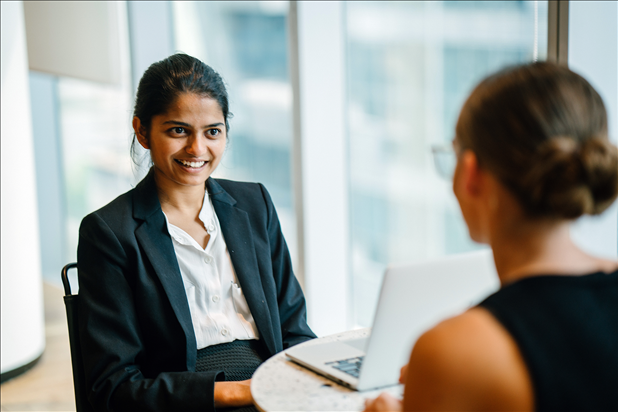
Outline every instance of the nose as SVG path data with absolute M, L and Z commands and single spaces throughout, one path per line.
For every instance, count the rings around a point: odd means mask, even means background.
M 196 135 L 191 137 L 187 143 L 186 152 L 194 156 L 199 157 L 206 153 L 208 149 L 206 140 L 208 140 L 203 136 Z

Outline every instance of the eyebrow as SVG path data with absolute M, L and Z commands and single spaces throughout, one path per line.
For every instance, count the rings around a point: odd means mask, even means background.
M 169 120 L 162 123 L 163 124 L 169 124 L 187 127 L 191 128 L 192 126 L 191 125 L 187 123 L 174 120 Z M 220 122 L 216 123 L 204 126 L 204 128 L 211 128 L 220 126 L 224 126 L 224 124 Z

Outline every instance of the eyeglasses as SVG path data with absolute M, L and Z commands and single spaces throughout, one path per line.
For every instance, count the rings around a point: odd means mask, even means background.
M 453 143 L 449 144 L 433 145 L 432 144 L 431 149 L 434 161 L 434 165 L 439 176 L 449 181 L 452 181 L 457 162 L 457 158 Z

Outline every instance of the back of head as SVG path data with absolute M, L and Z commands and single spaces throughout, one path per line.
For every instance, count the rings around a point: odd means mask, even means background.
M 487 168 L 516 196 L 527 215 L 531 217 L 545 217 L 563 219 L 573 219 L 585 214 L 599 214 L 609 207 L 618 194 L 618 150 L 608 139 L 607 114 L 601 97 L 584 78 L 562 66 L 544 62 L 508 68 L 487 78 L 478 85 L 464 105 L 457 124 L 457 139 L 462 148 L 472 150 L 478 157 L 481 166 Z

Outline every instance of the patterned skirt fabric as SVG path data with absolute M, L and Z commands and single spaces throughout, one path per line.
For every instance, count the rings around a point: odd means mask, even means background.
M 221 370 L 225 372 L 225 381 L 238 381 L 250 379 L 255 371 L 269 356 L 261 340 L 236 340 L 232 342 L 207 347 L 197 351 L 196 372 L 212 370 Z M 240 408 L 218 408 L 217 411 L 236 412 L 258 412 L 254 406 Z
M 212 370 L 224 370 L 226 381 L 239 381 L 249 379 L 262 362 L 268 358 L 260 340 L 236 340 L 232 342 L 206 347 L 197 351 L 196 372 Z

